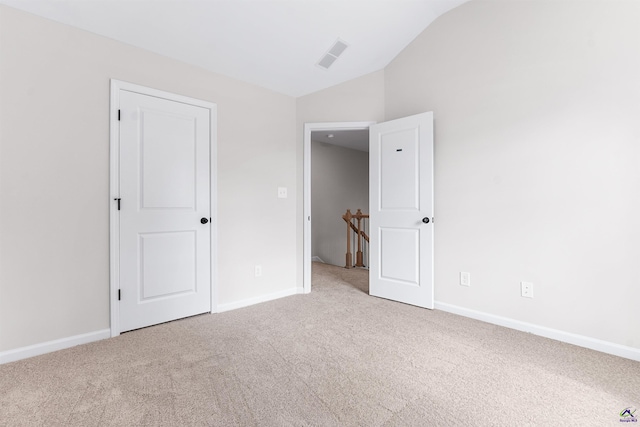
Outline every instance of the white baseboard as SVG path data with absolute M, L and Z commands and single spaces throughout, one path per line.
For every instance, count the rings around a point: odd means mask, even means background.
M 449 304 L 435 301 L 435 309 L 494 324 L 544 337 L 613 355 L 637 361 L 640 361 L 640 349 L 626 346 L 572 333 L 545 327 L 500 316 L 490 314 Z
M 110 328 L 93 332 L 64 338 L 6 351 L 0 353 L 0 364 L 7 363 L 40 355 L 92 342 L 109 338 L 111 337 Z
M 0 364 L 7 363 L 56 351 L 99 340 L 106 339 L 111 337 L 111 333 L 110 328 L 98 331 L 74 336 L 46 342 L 28 346 L 11 350 L 0 352 Z M 226 304 L 219 305 L 217 312 L 219 313 L 249 306 L 263 302 L 269 301 L 300 293 L 300 289 L 296 287 L 289 289 L 257 297 Z
M 246 307 L 260 303 L 269 301 L 297 294 L 299 293 L 299 289 L 296 287 L 277 292 L 256 297 L 225 304 L 221 304 L 217 306 L 217 313 L 220 313 L 241 308 Z
M 325 263 L 319 256 L 313 256 L 312 258 L 312 262 L 316 262 Z

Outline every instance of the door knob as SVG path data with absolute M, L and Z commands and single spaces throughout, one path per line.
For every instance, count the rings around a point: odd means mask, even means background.
M 203 224 L 205 224 L 209 222 L 210 221 L 206 218 L 201 218 L 200 222 Z
M 430 219 L 428 217 L 424 217 L 422 220 L 422 222 L 426 224 L 430 222 Z

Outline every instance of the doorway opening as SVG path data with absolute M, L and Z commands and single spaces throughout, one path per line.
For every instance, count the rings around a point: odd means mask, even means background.
M 362 213 L 368 213 L 368 186 L 369 180 L 368 163 L 369 127 L 375 122 L 338 122 L 336 123 L 313 123 L 305 124 L 304 142 L 304 268 L 303 292 L 307 293 L 311 291 L 311 278 L 312 260 L 320 260 L 326 263 L 341 266 L 345 266 L 346 240 L 345 232 L 347 224 L 341 218 L 349 208 L 354 215 L 359 208 Z M 354 264 L 357 248 L 354 238 L 353 242 Z
M 311 162 L 311 142 L 314 131 L 330 133 L 338 130 L 369 129 L 370 159 L 369 183 L 370 247 L 369 294 L 375 296 L 426 308 L 434 308 L 433 243 L 433 112 L 426 112 L 377 124 L 367 123 L 340 123 L 306 124 L 304 138 L 304 206 L 303 289 L 306 294 L 311 290 L 312 227 Z

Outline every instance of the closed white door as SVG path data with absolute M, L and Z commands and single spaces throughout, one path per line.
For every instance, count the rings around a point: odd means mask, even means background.
M 199 106 L 120 89 L 119 154 L 120 226 L 119 235 L 120 331 L 126 331 L 211 311 L 210 182 L 210 110 Z
M 433 113 L 429 112 L 370 126 L 370 295 L 432 309 L 434 305 L 433 260 Z

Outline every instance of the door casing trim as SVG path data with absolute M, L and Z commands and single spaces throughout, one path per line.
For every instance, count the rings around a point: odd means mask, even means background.
M 119 273 L 120 237 L 119 239 L 120 219 L 117 208 L 118 204 L 116 200 L 120 196 L 119 179 L 119 126 L 118 113 L 120 102 L 120 92 L 123 90 L 161 98 L 209 109 L 210 131 L 210 207 L 211 217 L 210 228 L 211 262 L 210 266 L 211 288 L 211 312 L 214 313 L 218 311 L 217 248 L 218 227 L 217 214 L 217 104 L 209 102 L 114 79 L 110 79 L 110 196 L 109 201 L 110 211 L 110 280 L 109 298 L 110 306 L 110 336 L 115 337 L 120 335 L 118 292 L 120 288 Z

